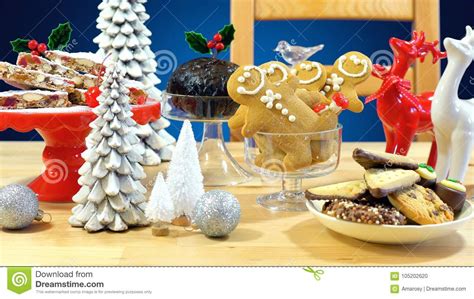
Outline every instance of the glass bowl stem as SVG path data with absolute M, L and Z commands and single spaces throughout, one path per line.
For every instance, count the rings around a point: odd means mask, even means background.
M 251 179 L 251 175 L 241 167 L 238 163 L 232 156 L 228 150 L 225 143 L 223 132 L 222 122 L 204 122 L 203 135 L 201 145 L 199 149 L 199 158 L 202 171 L 204 178 L 204 186 L 227 186 L 241 184 Z

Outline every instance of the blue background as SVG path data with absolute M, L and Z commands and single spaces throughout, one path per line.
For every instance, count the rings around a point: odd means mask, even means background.
M 384 49 L 389 50 L 388 39 L 393 36 L 408 39 L 410 35 L 411 23 L 405 22 L 353 21 L 270 21 L 256 23 L 256 33 L 255 60 L 256 64 L 275 59 L 275 54 L 272 50 L 279 40 L 287 40 L 303 46 L 309 46 L 321 43 L 326 45 L 325 49 L 312 58 L 330 65 L 338 56 L 350 50 L 358 50 L 370 56 L 376 51 Z M 0 19 L 1 36 L 0 41 L 0 59 L 12 62 L 16 62 L 16 54 L 11 51 L 9 41 L 18 37 L 27 38 L 34 38 L 40 41 L 45 41 L 50 31 L 61 22 L 70 21 L 74 29 L 73 34 L 74 46 L 71 51 L 96 51 L 98 47 L 91 41 L 99 32 L 95 27 L 98 13 L 97 6 L 100 0 L 74 1 L 57 1 L 49 0 L 33 1 L 19 0 L 11 1 L 1 0 L 0 9 L 3 13 Z M 198 55 L 190 50 L 184 40 L 184 31 L 194 30 L 202 33 L 209 38 L 224 25 L 229 23 L 229 13 L 230 9 L 228 0 L 199 1 L 193 0 L 151 0 L 146 5 L 147 11 L 151 17 L 146 24 L 152 32 L 152 51 L 168 50 L 175 54 L 178 65 L 194 58 Z M 345 127 L 343 136 L 345 141 L 384 141 L 383 131 L 375 110 L 375 102 L 371 102 L 361 114 L 343 113 L 341 119 Z M 465 25 L 474 25 L 474 0 L 441 0 L 441 39 L 448 36 L 458 38 L 464 36 Z M 42 140 L 35 132 L 21 133 L 8 130 L 0 133 L 0 140 Z M 461 97 L 472 98 L 474 79 L 473 67 L 471 66 L 464 78 L 460 92 Z M 168 131 L 177 136 L 181 124 L 174 121 Z M 160 75 L 161 80 L 160 89 L 165 89 L 170 72 Z M 197 123 L 194 127 L 197 139 L 201 136 L 202 126 Z M 11 88 L 2 82 L 0 86 L 0 90 L 7 90 Z M 229 58 L 229 53 L 223 53 L 222 58 Z M 167 65 L 164 61 L 161 68 L 166 69 Z

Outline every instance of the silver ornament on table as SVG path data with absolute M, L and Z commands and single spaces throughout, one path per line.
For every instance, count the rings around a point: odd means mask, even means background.
M 197 202 L 195 207 L 193 219 L 196 225 L 206 236 L 213 237 L 222 237 L 227 235 L 235 229 L 239 222 L 240 218 L 240 206 L 239 202 L 233 194 L 225 191 L 217 190 L 213 190 L 204 194 Z
M 280 41 L 277 46 L 274 50 L 275 52 L 279 52 L 285 61 L 293 67 L 298 64 L 306 60 L 310 57 L 324 48 L 323 44 L 311 47 L 306 47 L 291 45 L 286 41 Z
M 39 209 L 39 203 L 36 194 L 29 188 L 23 185 L 17 184 L 12 184 L 0 189 L 0 226 L 6 229 L 16 230 L 24 228 L 30 225 L 34 220 L 41 221 L 45 212 Z

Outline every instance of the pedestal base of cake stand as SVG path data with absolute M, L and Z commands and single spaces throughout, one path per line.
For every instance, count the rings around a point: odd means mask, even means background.
M 38 130 L 39 134 L 42 136 L 46 143 L 45 149 L 43 151 L 43 156 L 44 171 L 28 185 L 37 194 L 40 201 L 55 202 L 70 202 L 72 198 L 78 191 L 80 187 L 78 183 L 79 174 L 78 170 L 84 162 L 81 156 L 81 154 L 86 148 L 83 142 L 79 142 L 75 145 L 65 146 L 67 145 L 55 145 L 53 141 L 59 138 L 73 137 L 69 140 L 81 139 L 83 140 L 87 137 L 89 130 L 82 132 L 75 132 L 74 136 L 68 136 L 68 133 L 64 134 L 57 133 L 51 136 L 51 133 Z
M 217 122 L 204 122 L 203 135 L 202 141 L 199 150 L 199 157 L 202 173 L 204 177 L 204 185 L 211 187 L 228 186 L 237 185 L 249 181 L 251 178 L 251 174 L 244 170 L 232 156 L 226 146 L 223 133 L 222 121 Z
M 84 162 L 80 154 L 86 149 L 85 140 L 91 129 L 88 125 L 97 117 L 89 107 L 76 106 L 67 108 L 56 108 L 5 110 L 0 110 L 0 131 L 10 128 L 20 132 L 27 132 L 35 129 L 44 138 L 45 146 L 42 156 L 44 167 L 44 171 L 28 185 L 37 195 L 40 201 L 55 202 L 71 202 L 73 196 L 81 188 L 77 181 L 79 177 L 78 170 Z M 131 107 L 134 120 L 141 124 L 145 124 L 150 121 L 154 121 L 160 117 L 160 103 L 155 101 L 149 101 L 142 105 L 135 105 Z

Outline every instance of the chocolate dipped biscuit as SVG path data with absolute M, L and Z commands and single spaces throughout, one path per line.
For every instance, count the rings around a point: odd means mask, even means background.
M 338 199 L 326 202 L 323 207 L 323 213 L 338 219 L 360 223 L 378 225 L 405 225 L 407 222 L 407 218 L 401 213 L 384 200 L 379 200 L 361 199 L 353 201 L 341 199 Z
M 424 187 L 434 189 L 436 182 L 437 177 L 436 173 L 433 168 L 425 163 L 420 163 L 418 169 L 416 169 L 416 171 L 420 176 L 420 180 L 418 184 Z
M 452 179 L 447 179 L 437 183 L 434 190 L 436 194 L 440 197 L 441 200 L 453 209 L 454 213 L 459 213 L 462 209 L 464 205 L 466 198 L 466 189 L 464 185 L 459 181 Z
M 305 191 L 305 195 L 307 199 L 312 200 L 333 200 L 338 199 L 351 200 L 355 200 L 360 199 L 366 195 L 367 191 L 367 187 L 364 180 L 355 180 L 333 184 L 311 188 Z
M 366 150 L 359 148 L 355 148 L 353 152 L 353 159 L 363 167 L 366 169 L 375 168 L 397 168 L 409 170 L 416 170 L 418 167 L 418 163 L 414 160 L 404 156 L 393 154 L 377 151 L 372 151 Z
M 415 184 L 420 181 L 420 176 L 416 172 L 412 170 L 400 169 L 396 168 L 386 169 L 377 168 L 367 169 L 364 175 L 365 182 L 371 195 L 376 198 L 382 198 L 390 194 L 390 193 L 398 191 L 411 186 Z

